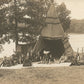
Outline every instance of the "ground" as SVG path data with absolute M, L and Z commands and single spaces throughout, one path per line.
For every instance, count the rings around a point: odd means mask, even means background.
M 62 67 L 46 68 L 33 68 L 19 69 L 15 70 L 15 69 L 13 70 L 9 69 L 11 70 L 4 69 L 0 69 L 0 84 L 84 84 L 84 66 L 74 66 L 72 67 Z

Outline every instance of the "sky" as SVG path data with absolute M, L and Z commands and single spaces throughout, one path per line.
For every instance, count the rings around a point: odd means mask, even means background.
M 84 0 L 53 0 L 59 4 L 61 4 L 63 1 L 66 5 L 67 9 L 71 10 L 71 14 L 70 15 L 72 19 L 84 19 Z

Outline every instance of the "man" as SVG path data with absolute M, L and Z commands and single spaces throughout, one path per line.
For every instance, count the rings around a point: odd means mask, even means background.
M 50 54 L 49 57 L 49 62 L 51 63 L 55 62 L 54 61 L 52 54 Z
M 0 66 L 6 67 L 9 67 L 10 65 L 10 60 L 8 60 L 6 56 L 5 56 L 2 63 L 1 62 Z
M 27 55 L 25 59 L 24 58 L 23 66 L 32 66 L 32 61 L 29 53 L 27 53 Z
M 49 55 L 50 51 L 45 51 L 44 49 L 44 63 L 49 63 Z
M 63 54 L 59 60 L 59 63 L 61 63 L 65 62 L 66 58 Z

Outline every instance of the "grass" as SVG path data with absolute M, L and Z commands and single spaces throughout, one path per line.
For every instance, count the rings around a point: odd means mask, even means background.
M 84 66 L 74 66 L 72 67 L 64 67 L 48 68 L 27 68 L 25 69 L 11 70 L 0 69 L 0 84 L 84 84 Z

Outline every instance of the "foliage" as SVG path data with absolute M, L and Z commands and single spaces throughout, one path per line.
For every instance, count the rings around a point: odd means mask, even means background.
M 0 6 L 6 4 L 7 4 L 13 0 L 0 0 Z
M 23 41 L 21 42 L 28 41 L 30 40 L 31 43 L 32 41 L 36 40 L 36 36 L 38 36 L 39 35 L 41 30 L 45 25 L 45 17 L 44 17 L 48 10 L 51 2 L 53 0 L 24 0 L 24 3 L 20 1 L 23 1 L 21 0 L 16 0 L 15 4 L 10 0 L 6 0 L 8 1 L 6 2 L 3 0 L 1 1 L 6 4 L 10 2 L 11 1 L 12 5 L 8 6 L 10 7 L 5 7 L 1 9 L 0 10 L 0 35 L 3 36 L 1 35 L 5 34 L 5 36 L 1 43 L 5 43 L 3 42 L 8 41 L 9 43 L 9 39 L 13 39 L 15 42 L 17 37 L 19 39 L 17 40 Z M 69 16 L 70 12 L 66 7 L 64 3 L 61 3 L 63 4 L 57 6 L 57 10 L 59 17 L 60 20 L 65 31 L 69 28 L 70 24 L 70 18 Z M 21 34 L 23 35 L 19 36 L 16 37 L 16 30 L 18 34 L 18 35 Z M 17 22 L 17 26 L 16 24 Z M 27 17 L 24 17 L 25 16 Z
M 19 32 L 17 33 L 22 33 L 22 36 L 21 37 L 19 36 L 21 39 L 18 40 L 22 41 L 20 40 L 24 41 L 27 40 L 27 42 L 30 37 L 31 39 L 32 40 L 37 39 L 35 37 L 40 34 L 40 31 L 43 26 L 44 26 L 45 22 L 45 17 L 44 19 L 43 14 L 45 14 L 47 9 L 46 7 L 46 10 L 44 6 L 46 2 L 47 5 L 48 7 L 49 5 L 49 4 L 48 0 L 45 2 L 46 1 L 39 0 L 41 1 L 37 1 L 31 0 L 33 1 L 29 0 L 26 0 L 26 3 L 22 4 L 24 3 L 18 2 L 18 5 L 16 5 L 17 7 L 17 13 L 15 16 L 15 5 L 13 5 L 9 8 L 11 13 L 10 15 L 9 13 L 9 21 L 10 27 L 9 27 L 11 31 L 12 28 L 12 34 L 11 34 L 13 38 L 15 36 L 15 32 L 14 34 L 15 28 L 13 28 L 15 24 L 14 20 L 16 19 L 14 18 L 17 18 L 18 26 L 16 27 L 18 27 L 17 31 Z M 21 27 L 21 26 L 23 23 L 24 25 Z M 24 34 L 28 34 L 28 36 L 27 36 Z M 23 17 L 26 16 L 25 18 Z M 20 28 L 19 26 L 20 24 Z
M 57 10 L 60 21 L 63 27 L 64 31 L 67 31 L 70 27 L 70 22 L 71 22 L 69 14 L 71 13 L 71 11 L 67 9 L 65 3 L 61 3 L 63 4 L 57 6 Z
M 71 21 L 70 30 L 67 32 L 74 33 L 84 33 L 84 20 L 80 20 L 72 19 Z

